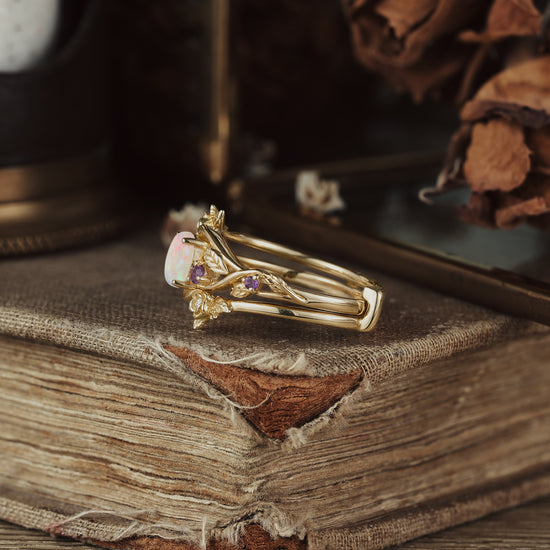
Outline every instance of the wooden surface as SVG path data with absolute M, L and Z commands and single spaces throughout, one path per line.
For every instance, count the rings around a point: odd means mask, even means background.
M 512 510 L 492 515 L 482 520 L 454 528 L 410 542 L 393 550 L 543 550 L 550 549 L 550 497 Z M 8 523 L 0 522 L 0 550 L 14 549 L 21 550 L 63 550 L 90 549 L 94 547 L 85 544 L 53 538 L 43 533 L 18 527 Z

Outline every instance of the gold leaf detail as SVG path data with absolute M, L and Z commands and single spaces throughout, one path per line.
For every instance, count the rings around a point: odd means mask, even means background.
M 189 310 L 195 314 L 200 314 L 203 310 L 205 301 L 206 293 L 199 291 L 195 291 L 190 293 L 191 298 L 189 304 Z
M 242 281 L 232 286 L 231 295 L 238 298 L 245 298 L 249 296 L 254 293 L 253 289 L 246 288 L 246 287 Z
M 305 303 L 308 301 L 304 297 L 292 289 L 285 281 L 278 277 L 272 274 L 264 273 L 260 277 L 273 291 L 282 295 L 287 296 L 301 303 Z
M 213 273 L 220 274 L 224 275 L 228 273 L 228 269 L 222 257 L 217 253 L 211 249 L 205 251 L 203 259 L 208 267 Z
M 196 329 L 198 329 L 205 325 L 210 319 L 206 317 L 195 317 L 193 324 L 193 328 Z

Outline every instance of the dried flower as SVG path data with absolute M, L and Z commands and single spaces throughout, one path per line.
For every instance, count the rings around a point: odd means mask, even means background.
M 321 180 L 317 171 L 303 171 L 298 174 L 295 186 L 295 191 L 296 201 L 303 210 L 316 215 L 324 216 L 328 214 L 345 208 L 345 203 L 340 195 L 340 186 L 339 182 L 332 180 Z
M 493 74 L 505 67 L 531 57 L 538 51 L 543 15 L 532 0 L 380 0 L 344 0 L 350 21 L 355 52 L 360 62 L 383 75 L 397 88 L 408 92 L 417 100 L 423 99 L 428 92 L 438 93 L 453 80 L 456 85 L 451 89 L 457 103 L 463 103 L 471 94 L 481 73 Z
M 460 39 L 464 41 L 478 42 L 482 43 L 495 42 L 506 38 L 536 36 L 540 33 L 542 20 L 542 14 L 534 5 L 532 0 L 495 0 L 489 11 L 485 28 L 482 32 L 477 32 L 470 30 L 465 31 L 460 35 Z
M 550 227 L 550 207 L 550 56 L 543 56 L 510 67 L 489 80 L 463 108 L 461 112 L 462 125 L 451 143 L 445 167 L 440 177 L 436 191 L 444 190 L 460 181 L 467 183 L 472 191 L 469 204 L 460 211 L 462 218 L 472 223 L 501 228 L 512 228 L 527 220 L 545 227 Z
M 458 34 L 465 30 L 477 27 L 484 17 L 488 2 L 477 0 L 344 0 L 351 26 L 352 38 L 356 56 L 365 66 L 382 74 L 397 88 L 409 92 L 417 100 L 421 100 L 430 91 L 438 90 L 464 68 L 476 48 L 458 40 Z

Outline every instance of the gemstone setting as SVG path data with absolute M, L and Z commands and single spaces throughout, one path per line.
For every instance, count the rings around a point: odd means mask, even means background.
M 191 270 L 190 279 L 193 284 L 198 284 L 200 283 L 200 279 L 206 275 L 206 270 L 203 264 L 197 264 L 193 266 Z
M 176 287 L 174 280 L 184 284 L 187 280 L 194 260 L 195 251 L 195 247 L 191 244 L 183 242 L 183 238 L 195 238 L 192 232 L 179 232 L 173 239 L 168 250 L 165 263 L 165 268 L 164 272 L 166 282 L 171 286 Z
M 244 278 L 244 285 L 246 289 L 255 292 L 259 289 L 260 282 L 258 278 L 254 276 L 250 275 Z

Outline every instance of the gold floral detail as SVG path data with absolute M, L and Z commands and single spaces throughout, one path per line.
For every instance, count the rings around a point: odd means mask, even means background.
M 200 220 L 198 226 L 199 228 L 201 225 L 209 227 L 217 231 L 222 231 L 226 229 L 225 222 L 225 213 L 223 210 L 219 210 L 213 205 L 211 204 L 209 212 L 204 215 Z
M 228 291 L 232 297 L 244 299 L 257 294 L 260 288 L 264 285 L 270 288 L 274 295 L 289 300 L 304 304 L 308 301 L 290 286 L 283 278 L 264 270 L 247 269 L 227 253 L 229 249 L 218 236 L 225 230 L 225 214 L 212 205 L 208 213 L 204 214 L 200 220 L 197 227 L 195 259 L 184 287 L 184 297 L 189 303 L 189 308 L 194 317 L 194 328 L 200 328 L 223 313 L 231 312 L 232 308 L 230 297 L 215 296 L 214 293 Z
M 193 329 L 202 328 L 208 321 L 218 318 L 221 313 L 227 313 L 231 311 L 231 306 L 229 302 L 220 296 L 215 297 L 201 289 L 197 289 L 186 293 L 186 297 L 189 301 L 189 310 L 193 313 L 194 319 Z

